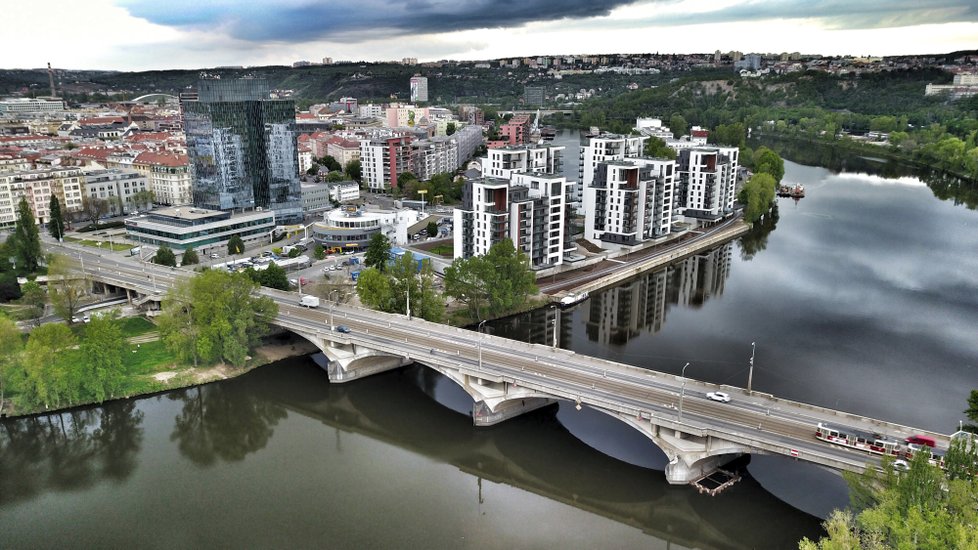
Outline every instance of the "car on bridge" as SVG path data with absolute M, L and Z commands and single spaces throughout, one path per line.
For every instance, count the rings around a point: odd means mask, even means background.
M 339 325 L 334 329 L 338 332 L 343 333 L 350 333 L 351 331 L 349 328 L 344 325 Z
M 730 402 L 731 399 L 728 393 L 722 392 L 710 392 L 706 394 L 706 398 L 716 401 L 725 403 Z

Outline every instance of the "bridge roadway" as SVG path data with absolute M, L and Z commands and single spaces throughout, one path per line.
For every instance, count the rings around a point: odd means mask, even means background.
M 841 470 L 860 471 L 880 464 L 878 457 L 815 440 L 815 425 L 821 422 L 843 430 L 847 428 L 884 435 L 899 440 L 917 432 L 933 436 L 944 449 L 950 441 L 948 436 L 821 407 L 781 399 L 776 396 L 698 381 L 693 379 L 596 358 L 540 344 L 530 344 L 417 319 L 327 302 L 317 310 L 298 306 L 298 294 L 262 288 L 261 293 L 273 299 L 280 308 L 274 323 L 314 342 L 331 360 L 345 353 L 352 370 L 337 378 L 331 369 L 331 380 L 341 382 L 380 370 L 356 371 L 356 361 L 378 355 L 400 358 L 390 369 L 413 361 L 432 367 L 462 386 L 474 399 L 473 413 L 476 424 L 488 425 L 559 400 L 591 407 L 622 420 L 650 438 L 672 460 L 665 473 L 671 483 L 688 483 L 742 453 L 779 454 Z M 68 254 L 82 262 L 92 279 L 158 298 L 178 279 L 190 276 L 190 272 L 153 265 L 134 263 L 134 259 L 103 256 L 74 246 Z M 706 392 L 724 390 L 733 397 L 730 403 L 719 403 L 706 399 Z M 351 330 L 343 334 L 330 327 L 342 324 Z

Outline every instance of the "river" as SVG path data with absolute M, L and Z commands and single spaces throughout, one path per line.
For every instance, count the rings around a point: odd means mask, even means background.
M 701 496 L 687 487 L 669 487 L 661 472 L 661 452 L 608 417 L 571 407 L 535 412 L 488 429 L 473 429 L 457 390 L 419 365 L 343 385 L 332 385 L 311 357 L 271 364 L 232 381 L 63 413 L 0 421 L 0 548 L 173 546 L 519 548 L 570 547 L 791 548 L 802 536 L 819 536 L 819 519 L 784 502 L 819 515 L 846 498 L 839 477 L 783 459 L 752 456 L 745 479 L 718 497 Z M 561 347 L 676 374 L 688 360 L 688 377 L 745 386 L 752 342 L 756 343 L 753 388 L 782 396 L 945 432 L 955 429 L 970 390 L 978 386 L 978 280 L 978 214 L 953 200 L 941 200 L 916 177 L 833 171 L 788 162 L 786 180 L 806 184 L 807 196 L 799 201 L 779 199 L 778 217 L 760 231 L 717 249 L 602 292 L 560 315 L 558 339 Z M 486 329 L 516 338 L 549 343 L 552 311 L 541 310 L 487 324 Z

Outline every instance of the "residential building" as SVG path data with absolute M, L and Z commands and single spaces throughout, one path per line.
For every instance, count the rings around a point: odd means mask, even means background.
M 475 152 L 485 141 L 481 127 L 474 125 L 466 125 L 458 129 L 451 137 L 457 144 L 457 155 L 458 163 L 456 167 L 460 166 L 472 158 Z
M 482 159 L 482 176 L 492 178 L 499 178 L 509 180 L 513 174 L 518 172 L 541 173 L 556 175 L 563 173 L 563 152 L 566 147 L 547 144 L 525 144 L 523 145 L 510 145 L 488 149 L 487 156 Z
M 368 104 L 364 105 L 358 105 L 358 112 L 360 117 L 369 118 L 384 118 L 386 115 L 386 110 L 384 106 L 380 104 Z
M 532 121 L 529 115 L 522 114 L 518 114 L 513 116 L 510 120 L 501 125 L 499 133 L 503 140 L 512 145 L 519 145 L 527 142 L 529 139 Z
M 373 192 L 381 192 L 398 187 L 398 175 L 411 170 L 411 137 L 396 135 L 360 141 L 362 179 L 366 188 Z
M 50 220 L 49 204 L 52 194 L 58 197 L 63 206 L 63 212 L 72 213 L 81 211 L 83 174 L 79 168 L 54 168 L 14 172 L 0 173 L 0 227 L 13 225 L 17 218 L 19 201 L 22 196 L 26 198 L 38 224 L 43 224 Z
M 410 100 L 413 102 L 428 102 L 428 79 L 419 75 L 415 75 L 410 80 Z
M 505 239 L 511 240 L 516 248 L 527 255 L 533 268 L 539 269 L 562 264 L 568 227 L 566 200 L 570 185 L 563 176 L 548 174 L 516 173 L 509 179 L 487 177 L 466 181 L 463 191 L 462 207 L 454 209 L 454 252 L 456 259 L 486 254 L 493 245 Z
M 345 168 L 348 163 L 355 160 L 360 160 L 361 155 L 360 142 L 354 139 L 345 138 L 340 136 L 330 136 L 326 141 L 326 155 L 332 156 L 335 159 Z
M 64 99 L 57 98 L 7 98 L 5 99 L 0 99 L 0 116 L 13 117 L 20 115 L 33 115 L 49 113 L 58 114 L 63 114 L 66 110 Z
M 332 204 L 330 200 L 330 184 L 324 183 L 312 183 L 300 182 L 302 201 L 303 214 L 309 214 L 324 211 L 332 208 Z
M 147 176 L 136 171 L 117 169 L 89 169 L 83 171 L 82 188 L 83 197 L 96 198 L 107 201 L 110 213 L 117 214 L 124 214 L 137 211 L 147 207 L 147 202 L 142 195 L 151 188 Z
M 192 181 L 189 163 L 187 155 L 179 154 L 148 152 L 142 152 L 137 156 L 132 166 L 138 170 L 142 167 L 148 168 L 149 186 L 154 195 L 155 203 L 171 206 L 192 204 Z
M 592 183 L 584 188 L 583 207 L 585 214 L 585 239 L 606 249 L 616 245 L 632 246 L 668 235 L 671 230 L 676 170 L 675 160 L 643 158 L 636 158 L 625 161 L 618 160 L 598 163 Z
M 735 196 L 736 175 L 739 162 L 739 149 L 735 147 L 697 147 L 679 150 L 677 161 L 678 175 L 675 196 L 675 213 L 689 219 L 696 219 L 705 222 L 715 222 L 732 213 Z
M 191 247 L 200 254 L 219 253 L 223 256 L 227 251 L 227 243 L 233 235 L 239 236 L 246 246 L 259 245 L 268 242 L 271 234 L 276 225 L 275 212 L 268 210 L 233 214 L 227 211 L 213 210 L 185 206 L 159 209 L 125 220 L 127 238 L 135 242 L 157 246 L 165 245 L 174 250 L 185 250 Z
M 225 79 L 208 78 L 199 80 L 197 101 L 187 100 L 182 102 L 185 132 L 193 180 L 193 204 L 199 208 L 232 211 L 237 209 L 258 208 L 274 210 L 279 223 L 293 223 L 302 219 L 301 194 L 299 186 L 295 112 L 293 100 L 270 100 L 266 80 L 257 78 Z
M 418 180 L 422 181 L 429 180 L 436 174 L 443 173 L 452 173 L 459 167 L 458 148 L 457 141 L 451 137 L 440 136 L 429 139 L 413 141 L 410 145 L 410 169 Z
M 603 162 L 620 161 L 637 158 L 643 155 L 646 136 L 635 136 L 604 133 L 592 133 L 581 138 L 581 144 L 579 160 L 579 180 L 573 191 L 572 201 L 577 208 L 580 215 L 584 213 L 581 208 L 583 204 L 583 190 L 588 188 L 593 182 L 598 165 Z

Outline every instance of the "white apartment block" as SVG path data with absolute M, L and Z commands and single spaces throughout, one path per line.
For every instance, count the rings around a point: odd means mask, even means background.
M 358 112 L 360 117 L 371 118 L 386 118 L 386 108 L 381 104 L 367 104 L 358 106 Z
M 562 175 L 518 173 L 513 175 L 511 180 L 488 178 L 467 181 L 463 199 L 463 207 L 454 209 L 454 243 L 455 257 L 470 257 L 486 254 L 493 245 L 505 239 L 511 240 L 516 248 L 528 256 L 532 267 L 537 269 L 563 264 L 564 241 L 567 235 L 566 202 L 570 185 Z
M 411 170 L 419 181 L 429 180 L 435 175 L 441 173 L 452 173 L 459 167 L 459 163 L 457 142 L 450 137 L 437 137 L 426 140 L 415 141 L 410 144 L 411 152 Z
M 451 137 L 456 141 L 458 150 L 457 154 L 458 158 L 459 166 L 463 165 L 466 162 L 473 156 L 475 152 L 484 142 L 484 138 L 482 128 L 476 125 L 465 125 L 458 129 Z
M 625 161 L 602 162 L 597 165 L 592 183 L 584 189 L 583 207 L 585 212 L 585 239 L 604 248 L 615 246 L 632 246 L 668 235 L 671 230 L 673 210 L 673 196 L 677 171 L 675 160 L 638 158 Z
M 510 145 L 489 149 L 486 156 L 482 160 L 482 177 L 509 179 L 513 174 L 520 172 L 552 174 L 563 174 L 563 153 L 564 147 L 547 144 L 524 144 L 522 145 Z
M 678 171 L 675 213 L 686 218 L 714 222 L 733 212 L 735 197 L 736 176 L 739 160 L 739 149 L 735 147 L 700 147 L 679 150 L 677 159 Z
M 4 173 L 26 171 L 31 167 L 27 160 L 23 158 L 4 155 L 0 155 L 0 173 Z
M 109 205 L 109 212 L 120 214 L 130 213 L 147 207 L 146 202 L 136 202 L 136 194 L 150 189 L 148 178 L 137 171 L 117 169 L 96 169 L 94 170 L 85 170 L 82 189 L 83 195 L 90 198 L 97 198 L 107 201 Z
M 21 197 L 25 197 L 34 214 L 37 224 L 43 224 L 50 220 L 49 204 L 52 193 L 62 202 L 62 213 L 67 214 L 81 211 L 83 174 L 79 168 L 58 168 L 5 173 L 0 174 L 0 226 L 13 225 L 17 218 L 17 209 Z
M 572 200 L 576 206 L 579 214 L 583 214 L 583 190 L 590 186 L 594 179 L 598 164 L 605 162 L 618 161 L 637 158 L 643 155 L 646 136 L 633 136 L 604 133 L 588 136 L 583 140 L 580 148 L 579 181 L 573 192 Z

